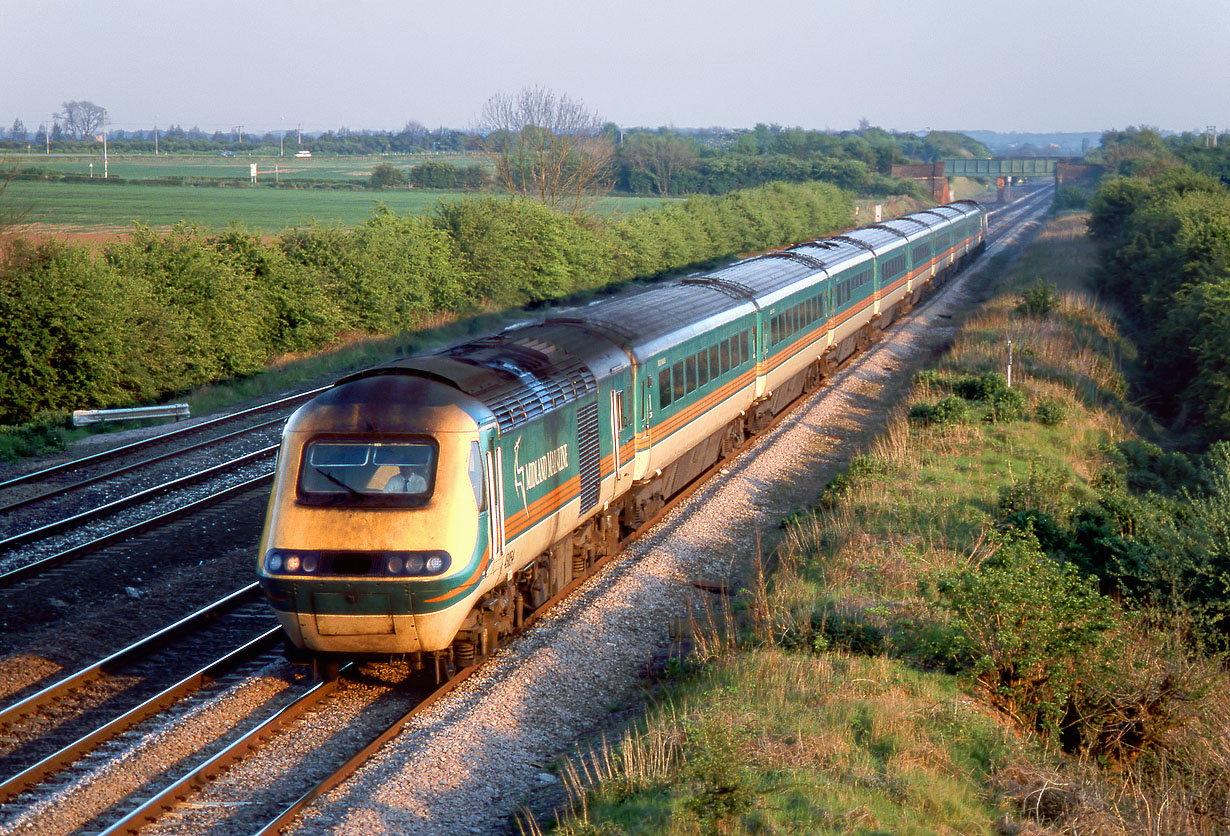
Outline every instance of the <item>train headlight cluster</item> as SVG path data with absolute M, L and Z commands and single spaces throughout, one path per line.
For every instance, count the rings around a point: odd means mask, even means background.
M 265 572 L 272 575 L 357 576 L 433 577 L 442 574 L 451 566 L 451 557 L 447 552 L 438 550 L 426 551 L 376 551 L 366 552 L 344 551 L 312 551 L 272 549 L 266 553 L 264 565 Z
M 451 560 L 448 554 L 442 551 L 431 551 L 429 552 L 408 552 L 389 554 L 385 564 L 385 569 L 388 575 L 431 576 L 442 574 L 450 564 Z

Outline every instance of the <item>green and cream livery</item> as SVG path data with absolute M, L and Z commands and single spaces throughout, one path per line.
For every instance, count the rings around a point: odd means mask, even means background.
M 493 648 L 533 610 L 585 574 L 598 558 L 615 550 L 622 534 L 650 520 L 666 500 L 828 374 L 982 247 L 987 213 L 973 201 L 963 201 L 740 262 L 635 294 L 591 304 L 426 356 L 411 357 L 347 377 L 293 413 L 285 427 L 258 560 L 258 579 L 294 646 L 322 656 L 400 655 L 463 663 Z

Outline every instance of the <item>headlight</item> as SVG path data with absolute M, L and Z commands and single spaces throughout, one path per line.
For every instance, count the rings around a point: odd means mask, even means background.
M 451 565 L 451 556 L 444 550 L 418 551 L 349 551 L 269 549 L 265 556 L 264 571 L 268 574 L 310 574 L 320 578 L 355 575 L 363 576 L 423 578 L 437 576 L 447 572 Z

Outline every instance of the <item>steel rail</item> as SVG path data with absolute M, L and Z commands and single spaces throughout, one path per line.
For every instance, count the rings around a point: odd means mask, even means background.
M 150 655 L 188 633 L 195 633 L 206 623 L 221 616 L 226 612 L 259 599 L 261 594 L 257 583 L 252 583 L 152 634 L 76 672 L 5 708 L 0 710 L 0 729 L 11 725 L 20 718 L 35 712 L 88 682 L 103 678 L 114 671 Z
M 176 703 L 247 661 L 268 651 L 279 644 L 282 630 L 280 626 L 271 629 L 185 677 L 117 717 L 103 724 L 35 764 L 0 783 L 0 804 L 35 786 L 50 776 L 62 770 L 101 744 Z
M 30 481 L 45 478 L 65 470 L 100 461 L 197 431 L 203 428 L 282 406 L 297 400 L 310 397 L 328 390 L 332 385 L 310 390 L 236 412 L 199 422 L 192 425 L 87 456 L 31 472 L 0 482 L 0 490 Z
M 240 760 L 264 740 L 296 720 L 335 691 L 340 680 L 326 680 L 317 682 L 294 701 L 251 729 L 239 739 L 224 748 L 199 766 L 189 771 L 95 836 L 113 836 L 120 833 L 138 834 L 147 823 L 157 820 L 164 812 L 174 808 L 180 799 L 192 790 L 204 786 L 221 774 L 227 768 Z M 351 667 L 349 662 L 342 669 Z
M 0 575 L 0 590 L 13 586 L 59 565 L 78 559 L 101 549 L 132 538 L 145 531 L 154 529 L 196 512 L 236 497 L 273 481 L 273 473 L 268 473 L 227 488 L 186 504 L 84 543 L 13 569 Z
M 178 488 L 187 486 L 276 453 L 279 445 L 271 445 L 201 471 L 178 478 L 77 514 L 0 540 L 0 552 L 55 533 L 69 527 L 91 521 L 107 513 L 116 511 Z
M 158 455 L 66 485 L 10 503 L 0 507 L 1 514 L 70 492 L 145 466 L 219 444 L 232 439 L 282 422 L 285 419 L 280 417 L 259 423 L 247 428 L 235 431 Z

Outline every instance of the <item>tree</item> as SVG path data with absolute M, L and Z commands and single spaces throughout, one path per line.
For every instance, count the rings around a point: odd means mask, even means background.
M 500 93 L 488 100 L 482 112 L 480 130 L 483 135 L 482 148 L 494 165 L 497 178 L 510 193 L 522 195 L 552 208 L 565 204 L 575 214 L 586 196 L 606 192 L 613 180 L 613 146 L 602 133 L 603 121 L 582 103 L 539 86 L 522 89 L 516 96 Z
M 74 138 L 79 141 L 91 136 L 103 125 L 106 111 L 101 107 L 89 101 L 72 101 L 63 103 L 63 112 L 57 115 L 67 131 L 71 133 Z
M 382 163 L 375 166 L 371 175 L 371 188 L 376 189 L 405 185 L 408 181 L 406 172 L 399 167 L 388 163 Z
M 27 137 L 27 132 L 23 122 L 20 118 L 16 118 L 10 131 L 11 138 L 15 141 L 20 142 L 26 141 Z
M 644 171 L 652 180 L 660 195 L 669 195 L 673 178 L 681 171 L 693 166 L 698 158 L 694 143 L 671 132 L 666 132 L 654 135 L 639 134 L 632 138 L 625 152 L 628 163 L 632 168 Z

